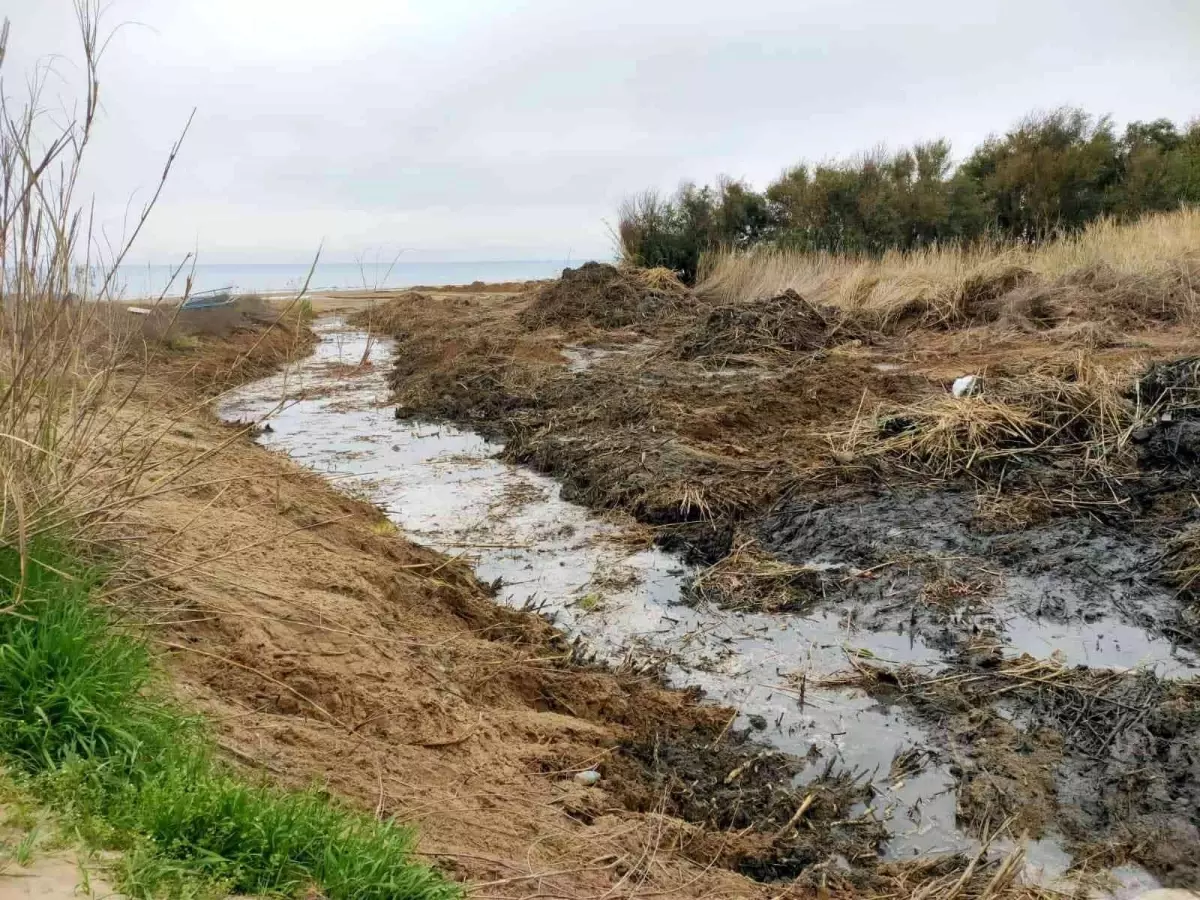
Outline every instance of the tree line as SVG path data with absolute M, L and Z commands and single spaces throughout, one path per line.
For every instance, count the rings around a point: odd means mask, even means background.
M 718 247 L 744 247 L 764 243 L 801 250 L 878 255 L 890 249 L 909 250 L 940 243 L 970 243 L 982 240 L 1043 241 L 1077 229 L 1102 215 L 1126 218 L 1200 201 L 1200 119 L 1182 127 L 1166 119 L 1131 123 L 1120 133 L 1108 117 L 1094 117 L 1079 109 L 1065 108 L 1028 116 L 1002 136 L 991 136 L 956 166 L 946 139 L 924 142 L 893 152 L 878 149 L 846 160 L 795 165 L 760 193 L 742 181 L 721 176 L 714 185 L 685 184 L 671 197 L 650 190 L 625 201 L 620 209 L 618 235 L 625 260 L 642 266 L 665 266 L 694 281 L 702 253 Z

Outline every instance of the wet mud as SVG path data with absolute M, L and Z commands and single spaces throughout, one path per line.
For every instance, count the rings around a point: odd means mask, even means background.
M 971 492 L 940 489 L 860 492 L 841 499 L 818 501 L 794 500 L 781 504 L 758 526 L 761 545 L 777 557 L 811 570 L 810 583 L 796 589 L 809 603 L 834 606 L 866 628 L 904 629 L 932 645 L 949 652 L 992 641 L 1010 654 L 1059 655 L 1066 663 L 1098 667 L 1146 667 L 1167 676 L 1195 675 L 1200 669 L 1196 626 L 1174 588 L 1155 575 L 1155 563 L 1166 552 L 1163 542 L 1087 517 L 1063 517 L 1015 531 L 989 532 L 978 527 L 978 499 Z
M 803 779 L 807 761 L 763 746 L 742 734 L 657 734 L 652 741 L 627 745 L 619 764 L 639 766 L 644 776 L 634 782 L 640 789 L 623 797 L 629 807 L 645 811 L 658 809 L 716 832 L 754 836 L 728 840 L 719 852 L 723 863 L 758 880 L 790 879 L 824 863 L 871 869 L 877 865 L 888 834 L 880 819 L 872 814 L 870 779 L 826 765 L 817 778 Z
M 864 685 L 882 699 L 909 707 L 936 727 L 938 749 L 950 756 L 956 778 L 960 821 L 976 832 L 1006 821 L 1034 837 L 1061 833 L 1077 857 L 1096 865 L 1116 867 L 1135 860 L 1167 885 L 1185 887 L 1200 882 L 1200 779 L 1200 694 L 1194 681 L 1166 681 L 1147 671 L 1118 672 L 1065 666 L 1024 656 L 1018 659 L 963 662 L 936 676 L 866 665 L 860 669 Z

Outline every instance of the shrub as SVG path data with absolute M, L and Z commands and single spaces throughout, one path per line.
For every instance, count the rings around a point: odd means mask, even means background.
M 766 243 L 796 251 L 877 256 L 938 246 L 1002 242 L 1046 242 L 1074 232 L 1106 215 L 1128 220 L 1147 212 L 1176 210 L 1181 204 L 1200 202 L 1200 121 L 1182 129 L 1167 120 L 1130 123 L 1121 138 L 1108 118 L 1096 118 L 1078 109 L 1064 108 L 1027 116 L 1002 136 L 992 136 L 955 167 L 947 140 L 918 143 L 894 153 L 878 149 L 849 159 L 793 166 L 760 193 L 744 183 L 721 177 L 714 187 L 685 184 L 671 199 L 650 191 L 627 200 L 621 207 L 618 234 L 622 258 L 633 265 L 670 267 L 691 284 L 706 253 Z

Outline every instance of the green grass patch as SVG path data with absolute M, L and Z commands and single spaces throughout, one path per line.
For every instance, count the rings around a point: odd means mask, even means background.
M 116 873 L 120 889 L 135 897 L 205 897 L 235 892 L 296 897 L 314 886 L 327 898 L 451 900 L 462 892 L 435 871 L 412 860 L 412 830 L 355 811 L 320 791 L 294 792 L 247 782 L 215 757 L 203 723 L 171 702 L 145 643 L 114 625 L 89 599 L 101 576 L 52 543 L 42 542 L 22 557 L 12 548 L 0 548 L 0 606 L 12 608 L 0 617 L 0 754 L 31 790 L 94 846 L 123 851 Z

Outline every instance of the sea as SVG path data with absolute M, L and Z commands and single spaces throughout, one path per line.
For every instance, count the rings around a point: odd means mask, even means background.
M 422 285 L 434 286 L 468 284 L 478 281 L 489 283 L 557 278 L 565 267 L 579 265 L 583 260 L 503 260 L 497 261 L 442 262 L 402 261 L 393 264 L 319 263 L 312 272 L 308 290 L 361 289 L 391 289 Z M 298 291 L 309 276 L 310 264 L 198 264 L 193 268 L 186 268 L 171 281 L 177 267 L 165 265 L 123 265 L 118 269 L 116 293 L 127 299 L 138 299 L 162 295 L 177 296 L 183 293 L 185 275 L 192 274 L 192 293 L 231 287 L 235 293 L 273 293 Z

